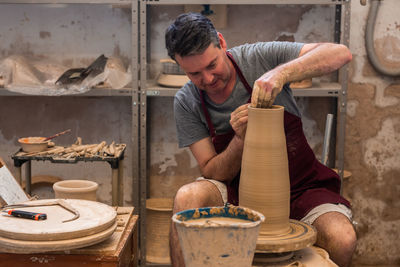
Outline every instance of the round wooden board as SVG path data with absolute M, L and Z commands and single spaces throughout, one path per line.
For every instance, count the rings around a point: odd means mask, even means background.
M 16 240 L 29 241 L 50 241 L 71 239 L 78 238 L 99 233 L 109 228 L 115 223 L 117 214 L 114 208 L 102 203 L 93 201 L 74 199 L 66 199 L 65 201 L 74 208 L 79 211 L 80 215 L 78 219 L 68 222 L 62 222 L 72 218 L 74 214 L 58 205 L 23 208 L 18 208 L 18 210 L 22 210 L 47 214 L 47 220 L 38 221 L 27 219 L 18 218 L 6 215 L 0 215 L 0 237 Z M 54 199 L 45 200 L 40 200 L 27 202 L 27 204 L 43 204 Z
M 267 236 L 259 235 L 257 242 L 256 248 L 256 252 L 275 253 L 279 253 L 292 251 L 296 251 L 313 245 L 316 241 L 317 234 L 313 227 L 307 224 L 300 221 L 294 220 L 290 220 L 290 226 L 291 230 L 287 235 L 271 236 Z
M 117 227 L 118 222 L 113 222 L 115 223 L 105 230 L 95 234 L 77 238 L 71 239 L 51 241 L 30 241 L 16 240 L 0 237 L 0 252 L 13 253 L 25 254 L 32 253 L 40 253 L 52 251 L 64 251 L 88 246 L 96 244 L 101 242 L 105 240 L 111 236 L 114 232 Z

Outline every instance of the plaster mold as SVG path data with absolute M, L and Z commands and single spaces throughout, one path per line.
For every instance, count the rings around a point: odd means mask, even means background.
M 388 118 L 383 121 L 382 126 L 380 130 L 376 136 L 369 139 L 365 141 L 364 148 L 365 151 L 364 156 L 364 161 L 369 165 L 373 167 L 377 170 L 378 175 L 377 180 L 383 180 L 383 174 L 388 171 L 394 169 L 400 170 L 400 136 L 398 130 L 400 126 L 400 117 L 396 117 L 394 118 Z

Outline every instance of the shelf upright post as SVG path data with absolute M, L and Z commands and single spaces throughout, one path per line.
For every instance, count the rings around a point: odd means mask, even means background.
M 137 0 L 131 0 L 131 54 L 132 90 L 131 94 L 132 114 L 132 120 L 131 124 L 132 130 L 131 140 L 132 146 L 132 169 L 133 183 L 132 198 L 135 209 L 135 213 L 138 213 L 139 201 L 138 193 L 139 191 L 139 142 L 138 144 L 139 136 L 139 115 L 138 117 L 139 109 L 139 84 L 138 69 L 139 65 L 138 56 L 138 18 L 138 5 Z
M 132 184 L 132 198 L 135 209 L 135 214 L 140 214 L 140 204 L 139 200 L 140 182 L 139 159 L 140 155 L 139 150 L 139 115 L 138 117 L 139 111 L 139 59 L 138 55 L 139 51 L 138 47 L 139 39 L 139 25 L 138 0 L 131 0 L 131 50 L 131 65 L 132 81 L 131 104 L 132 109 L 131 128 L 132 132 L 131 136 L 132 152 L 132 175 L 133 179 Z M 137 266 L 138 260 L 138 255 L 135 255 L 133 266 Z M 138 248 L 138 241 L 137 238 L 133 240 L 135 248 Z M 140 249 L 135 251 L 140 254 Z
M 146 238 L 145 234 L 146 230 L 146 209 L 147 187 L 147 140 L 146 136 L 147 130 L 147 96 L 146 92 L 147 70 L 147 13 L 146 15 L 147 7 L 147 0 L 139 0 L 139 56 L 140 76 L 139 97 L 140 103 L 139 107 L 140 115 L 139 119 L 140 123 L 139 131 L 140 135 L 139 144 L 140 164 L 139 162 L 140 169 L 139 194 L 140 202 L 139 211 L 140 209 L 139 238 L 139 246 L 140 250 L 139 257 L 139 266 L 146 266 Z
M 337 148 L 338 152 L 337 155 L 338 159 L 337 164 L 337 168 L 341 179 L 343 182 L 344 162 L 344 155 L 345 135 L 346 117 L 347 99 L 347 95 L 348 79 L 349 63 L 339 70 L 339 80 L 341 84 L 341 90 L 338 97 L 338 129 Z M 350 21 L 351 5 L 350 0 L 346 0 L 342 6 L 341 25 L 341 43 L 349 47 L 350 33 Z

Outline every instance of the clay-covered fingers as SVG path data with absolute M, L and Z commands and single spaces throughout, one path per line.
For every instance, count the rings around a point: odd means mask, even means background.
M 232 126 L 233 126 L 232 124 L 239 125 L 247 122 L 248 110 L 248 105 L 250 104 L 245 104 L 238 107 L 238 108 L 231 113 L 231 119 L 230 121 Z
M 251 105 L 252 107 L 261 108 L 267 108 L 271 106 L 273 101 L 272 97 L 271 90 L 269 90 L 267 86 L 266 88 L 260 86 L 256 81 L 253 88 L 253 89 L 251 101 Z
M 252 91 L 251 102 L 251 107 L 257 107 L 258 100 L 260 88 L 257 83 L 255 83 Z
M 269 91 L 262 90 L 265 92 L 263 96 L 263 100 L 261 101 L 260 106 L 262 108 L 270 108 L 272 105 L 273 100 L 272 100 L 271 96 L 271 92 Z
M 247 127 L 248 113 L 248 105 L 250 104 L 246 104 L 239 107 L 234 111 L 231 114 L 230 123 L 232 127 L 232 128 L 235 132 L 237 136 L 244 140 L 245 132 Z

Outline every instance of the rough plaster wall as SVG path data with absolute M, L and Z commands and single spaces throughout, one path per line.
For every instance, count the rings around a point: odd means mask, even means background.
M 127 62 L 130 57 L 130 47 L 131 43 L 130 32 L 130 13 L 127 9 L 112 8 L 108 5 L 56 5 L 46 4 L 24 5 L 2 4 L 0 11 L 0 58 L 15 54 L 20 54 L 56 59 L 71 64 L 77 64 L 84 60 L 92 60 L 101 54 L 120 56 Z
M 220 30 L 227 41 L 229 47 L 248 42 L 279 40 L 306 42 L 325 42 L 333 40 L 333 32 L 334 10 L 331 6 L 318 7 L 302 6 L 276 6 L 260 5 L 254 6 L 228 5 L 228 24 L 226 28 Z M 191 181 L 200 174 L 195 160 L 188 149 L 179 149 L 176 143 L 176 134 L 172 108 L 173 98 L 151 98 L 148 110 L 148 122 L 150 134 L 149 163 L 150 197 L 173 197 L 180 185 Z M 153 78 L 157 76 L 161 68 L 158 60 L 168 57 L 165 48 L 164 35 L 166 27 L 184 10 L 183 6 L 151 6 L 150 11 L 150 37 L 151 56 L 149 76 Z M 330 110 L 331 99 L 327 98 L 299 98 L 298 103 L 303 115 L 303 123 L 308 140 L 319 156 L 321 151 L 326 115 Z M 328 76 L 321 79 L 329 80 Z
M 356 227 L 358 238 L 358 245 L 353 262 L 354 266 L 374 265 L 378 266 L 400 266 L 400 248 L 397 244 L 400 237 L 400 207 L 399 203 L 400 189 L 399 183 L 400 171 L 400 88 L 399 79 L 382 76 L 376 72 L 367 60 L 364 44 L 364 32 L 368 11 L 368 7 L 361 6 L 359 1 L 352 1 L 352 11 L 350 48 L 353 54 L 353 60 L 351 66 L 351 78 L 349 86 L 346 132 L 345 167 L 354 174 L 344 185 L 344 193 L 352 202 L 354 214 L 354 220 L 359 223 Z M 400 9 L 397 0 L 386 0 L 381 2 L 375 29 L 375 45 L 376 51 L 381 60 L 390 66 L 399 69 L 400 65 L 399 49 L 400 45 L 400 20 L 398 16 Z
M 201 176 L 197 164 L 189 149 L 179 149 L 177 142 L 175 123 L 173 116 L 173 96 L 166 98 L 150 98 L 148 109 L 149 120 L 148 121 L 149 131 L 148 135 L 149 139 L 150 167 L 149 172 L 150 178 L 150 182 L 149 186 L 150 190 L 149 197 L 167 197 L 172 198 L 180 186 L 193 181 L 196 177 Z
M 127 63 L 130 56 L 131 37 L 130 32 L 131 19 L 129 10 L 116 8 L 106 5 L 10 5 L 2 4 L 0 10 L 0 59 L 14 54 L 53 59 L 68 65 L 85 66 L 101 54 L 119 56 Z M 19 137 L 28 136 L 49 136 L 66 129 L 73 129 L 70 134 L 55 139 L 56 144 L 67 146 L 74 142 L 77 136 L 82 137 L 84 143 L 98 143 L 102 141 L 124 143 L 128 145 L 125 155 L 124 174 L 124 197 L 126 205 L 132 205 L 132 180 L 131 105 L 129 97 L 78 97 L 0 96 L 0 155 L 14 174 L 16 173 L 11 157 L 19 148 L 17 141 Z M 105 162 L 101 162 L 70 164 L 53 164 L 46 162 L 32 162 L 32 176 L 39 175 L 52 175 L 67 179 L 90 179 L 99 183 L 98 197 L 99 201 L 111 204 L 111 166 Z M 50 186 L 45 186 L 45 190 L 34 190 L 41 198 L 52 196 L 46 190 L 52 190 Z

